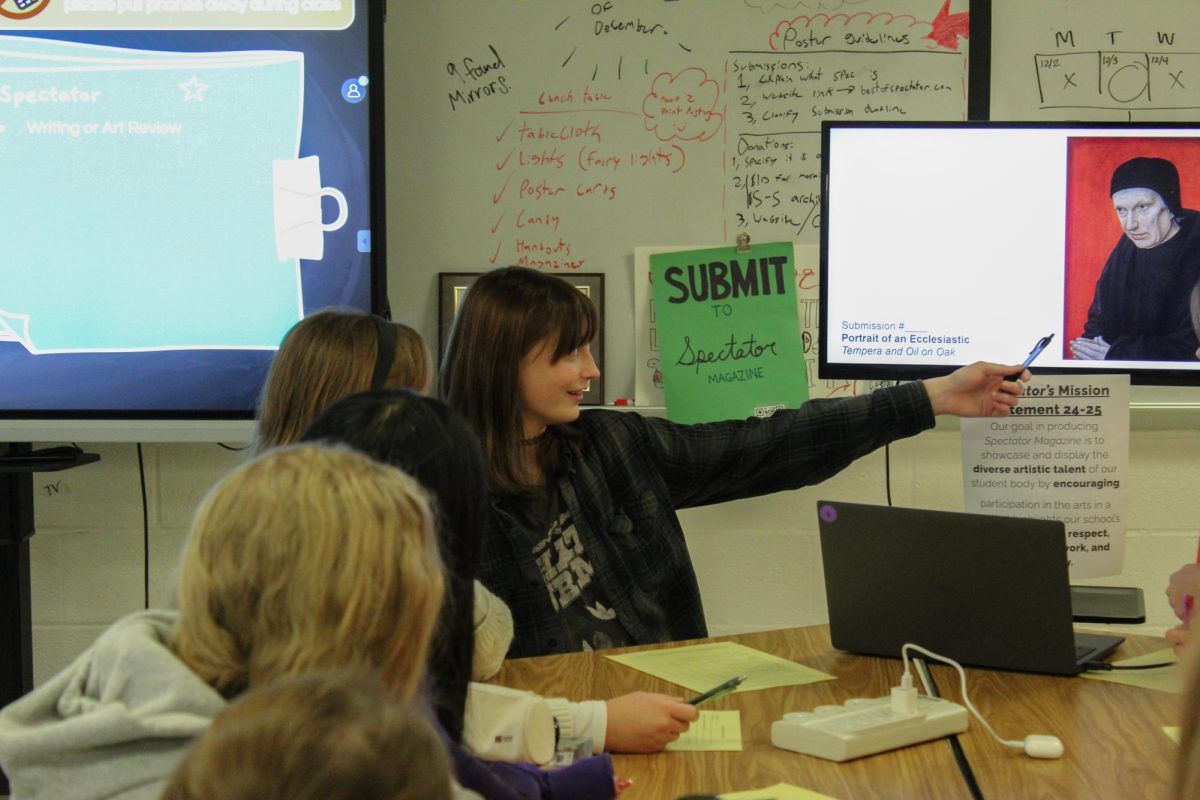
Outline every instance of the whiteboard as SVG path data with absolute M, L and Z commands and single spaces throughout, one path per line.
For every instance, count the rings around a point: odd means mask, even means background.
M 1030 120 L 1193 121 L 1200 112 L 1200 38 L 1196 34 L 1194 0 L 1141 0 L 1135 3 L 1120 3 L 1109 0 L 1004 0 L 993 4 L 992 21 L 991 119 Z
M 438 272 L 476 272 L 516 262 L 551 272 L 605 273 L 605 389 L 608 402 L 633 395 L 636 369 L 633 252 L 637 246 L 698 247 L 732 243 L 740 232 L 759 242 L 789 240 L 806 247 L 819 243 L 820 119 L 965 119 L 967 110 L 968 3 L 963 0 L 634 0 L 409 0 L 392 6 L 385 26 L 387 127 L 389 284 L 394 316 L 412 323 L 433 342 L 438 326 Z M 816 290 L 811 272 L 797 277 L 811 297 Z M 824 396 L 838 387 L 810 386 L 811 396 Z M 815 314 L 805 314 L 813 348 Z

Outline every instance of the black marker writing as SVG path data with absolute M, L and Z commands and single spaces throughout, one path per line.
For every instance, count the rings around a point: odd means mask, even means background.
M 778 356 L 775 341 L 760 344 L 753 333 L 744 341 L 739 343 L 735 334 L 730 334 L 729 340 L 715 350 L 708 350 L 693 348 L 690 336 L 685 335 L 683 339 L 684 349 L 676 363 L 682 366 L 695 366 L 697 375 L 702 364 L 760 358 L 767 352 L 772 356 Z

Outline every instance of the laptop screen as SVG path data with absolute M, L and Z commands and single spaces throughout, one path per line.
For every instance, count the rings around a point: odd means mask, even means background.
M 902 644 L 909 641 L 970 666 L 1070 675 L 1080 672 L 1075 651 L 1064 526 L 1058 521 L 824 501 L 817 504 L 832 644 L 840 650 L 898 658 Z

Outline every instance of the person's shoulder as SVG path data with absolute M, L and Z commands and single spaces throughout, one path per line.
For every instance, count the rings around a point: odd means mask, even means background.
M 126 642 L 150 642 L 162 645 L 169 644 L 172 629 L 178 618 L 178 611 L 163 609 L 147 609 L 131 613 L 113 622 L 97 639 L 97 645 L 104 646 Z
M 637 412 L 629 411 L 620 411 L 604 408 L 593 408 L 582 411 L 578 419 L 570 425 L 584 436 L 597 434 L 612 433 L 623 431 L 636 430 L 644 427 L 647 419 Z
M 172 647 L 173 627 L 179 615 L 174 611 L 153 609 L 132 614 L 116 622 L 97 639 L 91 650 L 88 666 L 89 680 L 106 684 L 128 694 L 128 698 L 190 697 L 189 703 L 196 702 L 210 713 L 217 711 L 223 704 L 215 690 L 202 681 L 175 653 Z
M 628 459 L 651 439 L 659 435 L 658 430 L 652 423 L 664 421 L 649 419 L 636 412 L 594 408 L 582 412 L 579 418 L 569 425 L 575 435 L 569 441 L 577 456 L 585 459 L 600 458 Z
M 1177 238 L 1180 239 L 1180 249 L 1193 257 L 1200 249 L 1200 211 L 1193 210 L 1184 208 L 1178 216 L 1180 227 L 1180 232 Z
M 131 668 L 139 664 L 154 672 L 165 670 L 174 672 L 186 669 L 177 658 L 172 650 L 172 641 L 178 613 L 170 610 L 150 609 L 130 614 L 118 620 L 100 634 L 90 649 L 92 668 L 106 674 L 110 671 Z

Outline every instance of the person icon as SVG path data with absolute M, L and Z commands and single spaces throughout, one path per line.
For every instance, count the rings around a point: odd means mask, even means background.
M 1194 359 L 1199 343 L 1191 321 L 1190 292 L 1200 276 L 1200 214 L 1181 205 L 1180 180 L 1176 165 L 1164 158 L 1134 157 L 1117 166 L 1110 181 L 1110 196 L 1124 235 L 1110 253 L 1097 284 L 1082 335 L 1069 343 L 1072 357 L 1083 360 L 1153 360 L 1170 361 Z
M 346 79 L 341 86 L 341 95 L 344 101 L 351 104 L 357 104 L 363 101 L 366 96 L 366 89 L 368 82 L 366 76 L 358 76 L 360 77 Z

